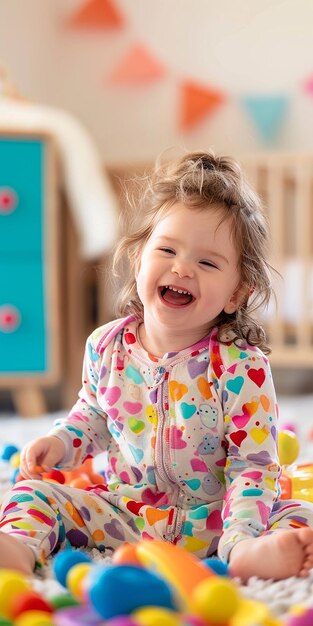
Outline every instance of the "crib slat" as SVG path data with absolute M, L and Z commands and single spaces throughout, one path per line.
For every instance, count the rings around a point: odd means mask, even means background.
M 306 348 L 311 332 L 312 319 L 310 320 L 309 284 L 310 274 L 311 213 L 312 159 L 304 156 L 294 169 L 295 181 L 294 207 L 295 213 L 295 255 L 301 265 L 301 288 L 300 315 L 296 322 L 295 334 L 296 336 L 296 343 L 302 348 Z
M 313 368 L 313 155 L 277 153 L 265 153 L 246 157 L 243 163 L 249 182 L 254 186 L 264 200 L 269 219 L 272 237 L 272 248 L 271 263 L 282 275 L 283 279 L 274 281 L 274 286 L 277 296 L 277 308 L 273 307 L 264 321 L 272 349 L 270 359 L 272 366 L 283 368 Z
M 267 168 L 266 190 L 267 200 L 267 207 L 270 225 L 272 241 L 272 264 L 279 272 L 283 272 L 284 246 L 282 235 L 284 231 L 284 171 L 280 161 L 273 156 Z M 277 282 L 277 308 L 274 314 L 268 322 L 268 330 L 273 351 L 278 350 L 284 345 L 284 321 L 283 316 L 281 291 L 284 286 Z

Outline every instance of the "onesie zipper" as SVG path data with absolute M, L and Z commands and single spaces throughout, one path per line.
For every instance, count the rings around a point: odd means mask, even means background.
M 170 439 L 169 441 L 170 432 L 167 418 L 169 409 L 168 402 L 168 393 L 164 391 L 169 377 L 169 372 L 165 372 L 164 378 L 159 387 L 157 396 L 158 418 L 156 445 L 156 468 L 161 480 L 176 487 L 176 501 L 173 505 L 170 510 L 166 531 L 163 536 L 164 540 L 172 543 L 176 539 L 178 527 L 180 533 L 181 523 L 182 511 L 178 504 L 180 493 L 180 489 L 178 483 L 173 478 L 171 466 L 169 448 L 170 450 Z

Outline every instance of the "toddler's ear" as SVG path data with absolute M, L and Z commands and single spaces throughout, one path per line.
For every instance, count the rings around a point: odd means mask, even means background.
M 224 312 L 230 314 L 235 312 L 244 301 L 247 301 L 250 294 L 250 290 L 249 289 L 246 285 L 240 285 L 237 289 L 232 295 L 227 303 L 224 308 Z

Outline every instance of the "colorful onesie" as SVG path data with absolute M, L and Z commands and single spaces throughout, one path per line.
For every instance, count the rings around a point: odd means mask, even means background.
M 62 439 L 67 449 L 59 468 L 69 469 L 80 464 L 87 457 L 106 450 L 105 486 L 93 485 L 87 490 L 36 480 L 19 482 L 7 495 L 1 507 L 1 530 L 14 534 L 33 548 L 38 561 L 44 561 L 45 557 L 68 540 L 72 545 L 97 547 L 101 550 L 113 550 L 125 541 L 134 542 L 142 538 L 156 538 L 175 543 L 200 557 L 205 557 L 216 552 L 226 562 L 233 544 L 247 537 L 254 537 L 274 527 L 285 528 L 313 525 L 313 505 L 305 503 L 278 500 L 280 468 L 277 453 L 277 410 L 275 394 L 268 360 L 260 350 L 243 342 L 217 341 L 217 328 L 196 344 L 179 352 L 167 353 L 160 359 L 146 352 L 138 338 L 138 321 L 129 317 L 96 329 L 87 341 L 83 372 L 83 385 L 77 402 L 67 418 L 58 422 L 50 433 Z

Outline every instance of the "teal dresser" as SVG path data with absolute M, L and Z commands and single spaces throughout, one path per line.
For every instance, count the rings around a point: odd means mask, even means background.
M 40 414 L 45 410 L 42 387 L 56 383 L 60 376 L 59 359 L 59 305 L 58 282 L 58 226 L 55 158 L 53 142 L 47 135 L 13 134 L 2 133 L 0 128 L 0 387 L 11 389 L 19 412 L 28 415 Z

